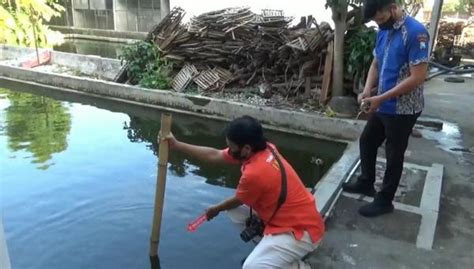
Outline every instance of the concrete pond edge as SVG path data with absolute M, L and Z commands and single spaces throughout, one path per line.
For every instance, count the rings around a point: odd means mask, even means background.
M 11 265 L 9 257 L 8 252 L 6 241 L 6 239 L 4 233 L 3 225 L 1 215 L 0 217 L 0 268 L 5 269 L 11 269 Z
M 326 214 L 329 209 L 332 202 L 337 198 L 337 194 L 342 184 L 349 176 L 350 170 L 356 165 L 359 158 L 358 145 L 358 141 L 352 141 L 336 139 L 330 139 L 334 141 L 347 144 L 346 148 L 338 161 L 334 163 L 325 175 L 318 182 L 314 188 L 318 209 L 322 214 Z M 111 101 L 121 102 L 136 105 L 177 113 L 185 114 L 202 117 L 214 120 L 225 121 L 230 121 L 227 118 L 191 112 L 189 111 L 166 107 L 119 98 L 115 98 L 96 94 L 91 94 L 84 92 L 55 86 L 47 85 L 29 81 L 20 80 L 2 76 L 0 70 L 0 81 L 2 80 L 43 87 L 49 91 L 58 91 L 68 94 L 83 95 Z M 305 131 L 292 130 L 284 127 L 264 124 L 265 127 L 271 130 L 307 136 L 315 138 L 328 140 L 328 137 L 317 134 L 309 133 Z
M 34 84 L 46 87 L 50 90 L 91 96 L 115 101 L 135 104 L 178 113 L 191 114 L 203 117 L 228 121 L 240 116 L 249 115 L 258 119 L 266 126 L 274 127 L 270 129 L 285 131 L 291 130 L 292 133 L 307 134 L 329 140 L 346 142 L 347 146 L 342 156 L 330 169 L 315 186 L 315 195 L 318 209 L 324 216 L 331 207 L 343 183 L 348 177 L 351 170 L 357 163 L 359 159 L 358 144 L 357 140 L 365 124 L 360 121 L 327 117 L 317 113 L 308 113 L 277 109 L 270 107 L 261 107 L 220 99 L 180 93 L 164 90 L 153 90 L 106 81 L 28 69 L 2 64 L 0 63 L 0 79 L 27 84 Z M 62 64 L 71 67 L 82 65 L 82 69 L 86 68 L 89 73 L 106 73 L 109 79 L 113 74 L 113 70 L 117 70 L 120 65 L 119 61 L 95 56 L 88 56 L 57 52 L 52 52 L 52 63 Z M 5 52 L 14 50 L 16 58 L 22 53 L 31 53 L 31 49 L 8 46 L 2 45 L 0 49 L 0 59 L 5 59 Z
M 354 167 L 358 159 L 358 148 L 356 142 L 351 142 L 358 138 L 363 128 L 363 122 L 352 120 L 326 117 L 317 113 L 307 113 L 276 109 L 271 107 L 261 107 L 220 99 L 174 92 L 166 90 L 153 90 L 106 81 L 62 74 L 52 73 L 6 65 L 0 63 L 0 78 L 17 82 L 44 86 L 53 91 L 61 91 L 73 94 L 81 94 L 100 98 L 146 106 L 169 111 L 228 121 L 240 116 L 249 115 L 258 119 L 266 126 L 270 126 L 274 129 L 288 132 L 308 134 L 329 140 L 348 143 L 348 146 L 339 161 L 336 162 L 319 182 L 315 188 L 318 199 L 318 209 L 324 213 L 330 206 L 347 175 L 350 169 Z M 119 70 L 119 61 L 95 56 L 80 55 L 52 51 L 51 62 L 79 69 L 83 71 L 111 74 L 113 70 Z M 0 58 L 18 58 L 33 51 L 34 49 L 3 45 L 0 49 Z

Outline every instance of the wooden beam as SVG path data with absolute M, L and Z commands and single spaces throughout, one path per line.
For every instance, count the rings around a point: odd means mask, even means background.
M 322 88 L 319 101 L 321 105 L 325 105 L 329 100 L 329 98 L 331 91 L 331 87 L 332 69 L 333 65 L 334 49 L 333 41 L 332 41 L 328 43 L 328 45 L 327 52 L 325 61 L 323 79 L 322 84 Z

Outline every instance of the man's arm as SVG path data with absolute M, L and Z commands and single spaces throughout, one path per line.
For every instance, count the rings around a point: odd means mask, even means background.
M 230 210 L 236 208 L 241 205 L 243 204 L 239 201 L 236 196 L 234 196 L 216 205 L 211 207 L 206 210 L 207 219 L 210 220 L 217 216 L 221 211 L 225 211 Z
M 405 94 L 413 90 L 418 86 L 424 83 L 426 77 L 428 64 L 426 63 L 421 63 L 410 67 L 410 76 L 405 79 L 390 90 L 381 95 L 366 98 L 362 99 L 370 102 L 370 107 L 369 112 L 375 112 L 379 106 L 385 101 L 391 98 L 397 97 L 401 95 Z
M 168 141 L 170 148 L 180 151 L 186 154 L 206 162 L 220 163 L 224 163 L 225 161 L 222 151 L 214 148 L 194 145 L 178 141 L 172 134 L 162 138 L 163 140 Z
M 216 149 L 214 148 L 194 145 L 181 142 L 177 141 L 177 143 L 175 147 L 174 148 L 186 154 L 199 159 L 203 161 L 216 163 L 223 162 L 224 162 L 224 158 L 222 153 L 221 150 Z
M 362 99 L 366 98 L 371 96 L 372 89 L 377 86 L 378 82 L 378 64 L 376 59 L 374 56 L 374 58 L 369 69 L 368 74 L 363 92 L 358 96 L 358 102 L 361 102 Z
M 378 63 L 376 58 L 374 56 L 374 58 L 369 69 L 369 70 L 366 82 L 364 89 L 364 92 L 366 92 L 370 94 L 371 90 L 378 84 Z

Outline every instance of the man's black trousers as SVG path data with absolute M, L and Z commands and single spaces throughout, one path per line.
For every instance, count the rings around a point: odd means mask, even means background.
M 402 174 L 404 157 L 410 135 L 420 113 L 412 115 L 395 115 L 379 113 L 374 113 L 367 122 L 360 139 L 360 144 L 361 166 L 362 173 L 359 179 L 373 184 L 375 180 L 376 170 L 376 164 L 377 150 L 385 140 L 385 149 L 387 162 L 383 182 L 383 186 L 377 197 L 388 201 L 392 201 L 396 192 Z

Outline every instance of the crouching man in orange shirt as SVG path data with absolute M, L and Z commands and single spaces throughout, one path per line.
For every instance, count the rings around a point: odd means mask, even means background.
M 316 249 L 324 234 L 324 221 L 317 210 L 314 197 L 305 187 L 297 174 L 290 164 L 280 155 L 274 145 L 265 140 L 261 124 L 252 117 L 245 116 L 236 119 L 229 124 L 226 130 L 226 141 L 229 148 L 222 150 L 188 144 L 179 141 L 171 135 L 163 138 L 168 141 L 171 149 L 180 151 L 205 161 L 217 163 L 222 162 L 241 165 L 241 177 L 234 196 L 218 204 L 207 209 L 207 219 L 211 220 L 223 211 L 227 211 L 233 222 L 241 224 L 245 227 L 240 237 L 245 241 L 249 241 L 258 236 L 264 236 L 246 259 L 243 265 L 243 269 L 272 268 L 312 268 L 300 259 L 306 255 Z

